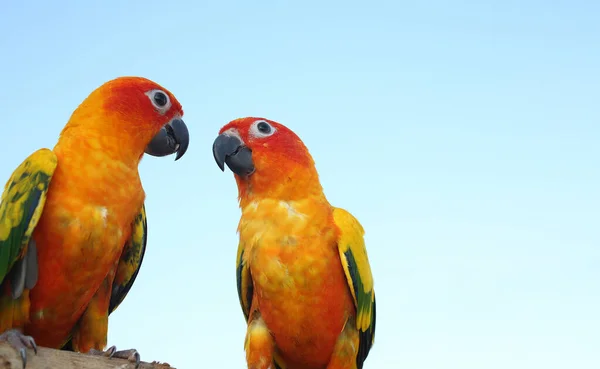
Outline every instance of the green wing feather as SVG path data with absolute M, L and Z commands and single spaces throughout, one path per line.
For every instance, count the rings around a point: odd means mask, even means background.
M 374 282 L 368 258 L 364 238 L 364 230 L 356 218 L 344 209 L 334 208 L 333 214 L 335 223 L 341 232 L 338 241 L 338 247 L 341 260 L 356 307 L 356 326 L 359 331 L 359 349 L 356 361 L 357 368 L 361 369 L 374 342 L 376 319 L 376 304 L 374 288 Z
M 109 308 L 109 314 L 113 312 L 120 304 L 124 299 L 131 288 L 136 278 L 142 263 L 146 248 L 147 238 L 147 224 L 145 206 L 144 204 L 132 224 L 132 234 L 123 251 L 118 265 L 112 288 L 111 298 Z
M 40 149 L 32 154 L 19 165 L 6 184 L 0 202 L 0 280 L 4 281 L 9 273 L 13 283 L 15 279 L 22 278 L 21 284 L 25 283 L 28 288 L 32 288 L 37 280 L 37 253 L 27 253 L 32 238 L 32 234 L 39 221 L 46 201 L 49 185 L 57 165 L 57 157 L 50 149 Z M 29 266 L 24 265 L 23 260 L 26 255 L 34 258 Z M 20 271 L 13 270 L 13 266 L 19 261 Z M 13 290 L 13 297 L 18 297 L 22 291 L 23 285 L 21 285 L 21 290 L 16 296 Z M 23 281 L 27 278 L 29 283 Z M 30 280 L 33 274 L 33 281 Z M 29 276 L 24 275 L 29 272 Z
M 242 240 L 240 240 L 237 251 L 236 270 L 236 277 L 238 297 L 246 322 L 248 322 L 253 295 L 253 283 L 249 269 L 244 259 L 245 248 Z

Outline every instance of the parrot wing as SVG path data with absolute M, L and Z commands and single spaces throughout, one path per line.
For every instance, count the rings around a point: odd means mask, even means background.
M 237 252 L 236 269 L 236 276 L 238 296 L 246 322 L 248 322 L 253 296 L 253 283 L 248 265 L 246 264 L 244 256 L 245 250 L 245 243 L 240 239 Z
M 25 288 L 30 289 L 37 284 L 38 270 L 36 246 L 32 234 L 40 219 L 46 201 L 49 185 L 57 165 L 57 157 L 50 149 L 40 149 L 32 154 L 21 163 L 12 174 L 5 186 L 0 202 L 0 281 L 4 281 L 7 276 L 11 284 L 12 295 L 15 299 L 21 296 Z
M 142 208 L 132 223 L 132 233 L 130 238 L 125 245 L 118 265 L 116 274 L 113 282 L 111 298 L 109 308 L 109 314 L 113 312 L 120 304 L 124 299 L 132 286 L 136 278 L 142 263 L 146 248 L 147 238 L 147 223 L 146 218 L 145 205 L 142 205 Z
M 110 315 L 120 304 L 125 298 L 132 286 L 136 278 L 142 263 L 146 247 L 147 237 L 147 225 L 145 208 L 144 204 L 140 211 L 132 223 L 132 233 L 130 238 L 125 245 L 121 255 L 113 282 L 111 296 L 108 313 Z M 74 351 L 71 336 L 61 348 L 61 350 Z
M 368 258 L 364 240 L 364 230 L 356 218 L 344 209 L 334 208 L 333 213 L 334 221 L 340 231 L 338 242 L 339 253 L 356 308 L 356 327 L 359 332 L 359 349 L 356 361 L 360 369 L 374 342 L 376 319 L 376 305 L 374 289 L 374 282 Z

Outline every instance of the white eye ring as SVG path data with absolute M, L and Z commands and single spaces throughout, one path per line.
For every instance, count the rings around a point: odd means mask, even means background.
M 171 105 L 171 101 L 168 94 L 163 91 L 158 89 L 154 89 L 147 92 L 146 94 L 149 98 L 154 107 L 162 114 L 166 113 L 170 109 Z
M 267 137 L 273 135 L 276 131 L 275 127 L 263 120 L 259 120 L 254 122 L 250 128 L 249 133 L 252 136 L 258 138 L 262 138 Z

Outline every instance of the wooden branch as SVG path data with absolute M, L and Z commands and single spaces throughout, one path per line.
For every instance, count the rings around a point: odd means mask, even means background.
M 123 359 L 110 358 L 45 348 L 39 346 L 37 356 L 33 350 L 29 349 L 27 355 L 27 365 L 26 369 L 134 369 L 135 364 Z M 22 369 L 22 361 L 17 351 L 5 342 L 0 342 L 0 368 L 5 369 Z M 155 362 L 149 363 L 143 361 L 137 369 L 175 369 L 168 364 Z

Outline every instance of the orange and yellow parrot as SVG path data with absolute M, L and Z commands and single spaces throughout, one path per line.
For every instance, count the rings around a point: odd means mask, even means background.
M 163 156 L 177 153 L 176 160 L 183 156 L 189 145 L 189 132 L 182 119 L 182 106 L 171 93 L 156 83 L 140 77 L 122 77 L 107 82 L 92 92 L 72 114 L 53 149 L 40 149 L 32 154 L 15 170 L 5 186 L 0 205 L 0 330 L 0 339 L 7 341 L 21 353 L 24 368 L 26 364 L 26 346 L 36 350 L 36 345 L 129 359 L 139 365 L 140 356 L 135 349 L 116 352 L 114 345 L 104 352 L 107 341 L 108 316 L 122 302 L 135 280 L 145 252 L 147 234 L 144 192 L 138 171 L 138 165 L 144 153 L 155 156 Z
M 313 160 L 306 147 L 296 134 L 283 125 L 267 119 L 249 117 L 232 121 L 222 128 L 213 145 L 214 158 L 221 170 L 227 165 L 233 173 L 239 190 L 239 201 L 242 214 L 238 227 L 239 237 L 236 274 L 238 295 L 247 324 L 245 348 L 248 369 L 361 369 L 374 342 L 376 315 L 374 284 L 363 237 L 364 231 L 359 222 L 347 211 L 330 205 L 324 194 Z

